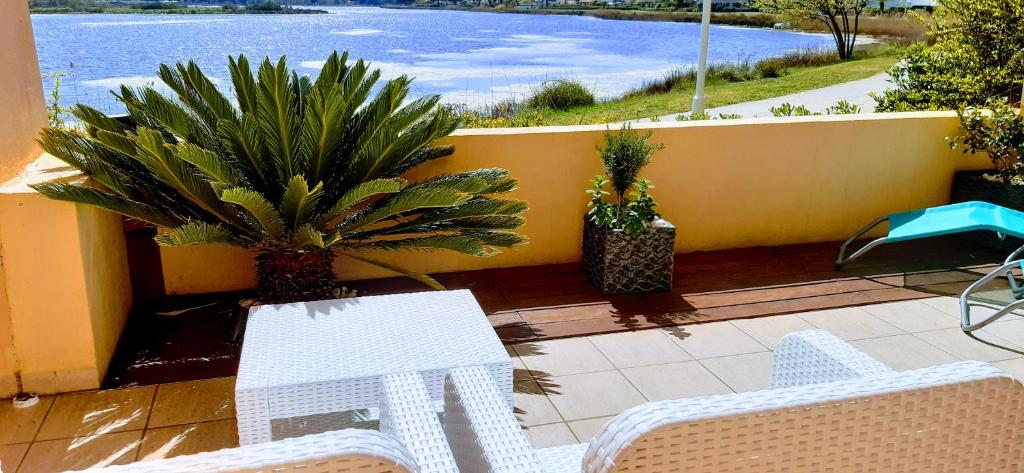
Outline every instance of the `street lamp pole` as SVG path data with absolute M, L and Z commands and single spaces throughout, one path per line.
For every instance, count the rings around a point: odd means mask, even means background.
M 699 59 L 696 82 L 696 91 L 692 101 L 691 115 L 704 113 L 705 100 L 704 91 L 705 79 L 707 64 L 707 56 L 710 28 L 711 6 L 713 0 L 703 0 L 703 4 L 701 28 L 701 37 Z

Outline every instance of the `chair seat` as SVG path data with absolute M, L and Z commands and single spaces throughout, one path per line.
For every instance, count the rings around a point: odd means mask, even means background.
M 889 215 L 889 232 L 886 239 L 890 242 L 901 241 L 980 230 L 992 231 L 1024 239 L 1024 212 L 1010 209 L 986 202 L 973 201 L 893 214 Z

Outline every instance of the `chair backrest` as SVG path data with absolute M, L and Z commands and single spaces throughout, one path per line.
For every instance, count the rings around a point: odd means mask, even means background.
M 108 473 L 189 473 L 212 472 L 222 473 L 281 472 L 295 471 L 305 473 L 419 473 L 418 468 L 411 454 L 395 439 L 376 431 L 353 429 L 348 429 L 294 438 L 160 460 L 136 462 L 132 464 L 87 470 Z
M 664 473 L 679 472 L 850 472 L 997 472 L 1024 471 L 1024 387 L 1005 373 L 981 362 L 963 362 L 911 371 L 890 373 L 834 382 L 727 395 L 649 403 L 623 412 L 591 441 L 583 461 L 584 473 L 639 471 Z

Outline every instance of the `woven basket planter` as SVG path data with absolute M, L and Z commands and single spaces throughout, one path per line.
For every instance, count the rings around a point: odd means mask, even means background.
M 1024 185 L 1009 184 L 999 181 L 988 179 L 984 176 L 988 171 L 959 171 L 954 174 L 953 186 L 950 200 L 954 203 L 970 201 L 983 201 L 1017 210 L 1024 211 Z M 1012 237 L 1001 239 L 992 232 L 972 232 L 964 237 L 981 245 L 1003 251 L 1008 252 L 1020 247 L 1023 242 L 1019 239 Z
M 613 230 L 597 226 L 585 217 L 584 223 L 582 271 L 587 279 L 604 294 L 618 294 L 666 291 L 672 288 L 673 259 L 676 227 L 664 220 L 655 221 L 649 231 L 632 237 L 621 230 Z

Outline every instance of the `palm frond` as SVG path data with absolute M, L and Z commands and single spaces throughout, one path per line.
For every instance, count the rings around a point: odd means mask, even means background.
M 228 245 L 235 244 L 236 242 L 232 232 L 223 226 L 204 222 L 192 221 L 161 234 L 154 238 L 160 246 L 177 247 L 202 244 L 215 244 Z
M 231 188 L 221 192 L 220 199 L 224 202 L 237 205 L 246 210 L 251 217 L 259 224 L 259 228 L 270 238 L 276 239 L 284 237 L 285 231 L 285 226 L 278 211 L 259 193 L 250 189 L 242 188 Z
M 298 172 L 299 166 L 297 162 L 296 137 L 298 121 L 297 98 L 290 84 L 290 78 L 283 56 L 275 66 L 268 58 L 263 62 L 258 72 L 258 81 L 256 91 L 256 121 L 262 142 L 275 161 L 278 181 L 285 184 Z
M 349 253 L 339 253 L 340 255 L 360 261 L 405 276 L 423 283 L 428 286 L 436 290 L 445 290 L 444 286 L 434 279 L 427 275 L 409 270 L 387 262 L 371 258 L 359 254 Z
M 333 227 L 338 223 L 337 220 L 353 207 L 370 198 L 381 195 L 397 193 L 406 187 L 406 181 L 398 178 L 392 178 L 390 179 L 379 179 L 363 182 L 351 188 L 322 215 L 322 219 L 325 227 L 329 228 Z
M 313 189 L 309 189 L 308 184 L 302 175 L 295 175 L 289 182 L 278 209 L 283 219 L 290 224 L 290 228 L 297 229 L 312 215 L 322 196 L 322 183 L 318 183 Z
M 114 211 L 129 217 L 165 227 L 175 227 L 184 223 L 178 217 L 146 204 L 132 201 L 117 195 L 81 185 L 51 182 L 51 183 L 34 184 L 30 186 L 42 195 L 54 199 L 74 202 Z

